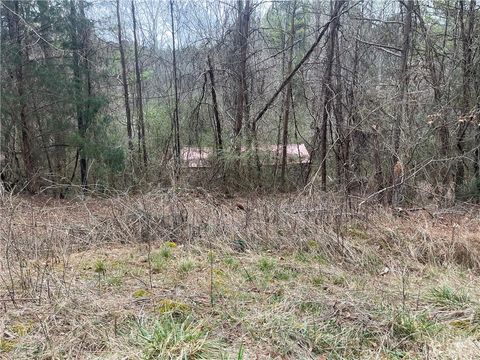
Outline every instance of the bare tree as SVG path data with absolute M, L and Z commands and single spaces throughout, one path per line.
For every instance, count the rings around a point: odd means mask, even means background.
M 176 59 L 175 26 L 174 19 L 173 0 L 170 0 L 170 14 L 171 18 L 172 38 L 172 57 L 174 93 L 174 111 L 172 119 L 172 124 L 174 143 L 173 149 L 174 154 L 175 170 L 175 178 L 178 180 L 180 168 L 180 131 L 179 127 L 178 88 L 177 65 Z
M 207 57 L 208 71 L 210 80 L 211 90 L 211 96 L 212 100 L 214 117 L 215 129 L 215 136 L 217 148 L 217 152 L 219 159 L 222 155 L 223 151 L 223 147 L 222 130 L 217 97 L 217 92 L 215 82 L 214 69 L 212 60 L 210 54 L 208 54 Z
M 345 189 L 348 195 L 371 195 L 399 205 L 404 179 L 408 179 L 408 196 L 425 191 L 442 195 L 435 200 L 455 194 L 464 199 L 476 199 L 473 184 L 480 176 L 480 131 L 476 126 L 480 88 L 478 58 L 478 0 L 451 0 L 430 4 L 412 0 L 388 0 L 380 5 L 373 0 L 359 2 L 294 0 L 266 5 L 251 0 L 192 2 L 168 2 L 169 9 L 162 9 L 157 0 L 130 1 L 133 24 L 122 13 L 122 0 L 106 4 L 84 0 L 61 2 L 2 1 L 1 42 L 2 137 L 0 144 L 7 165 L 9 182 L 29 183 L 33 192 L 48 182 L 69 178 L 87 188 L 87 183 L 114 186 L 125 178 L 125 165 L 138 171 L 139 176 L 170 160 L 175 167 L 175 181 L 189 172 L 180 173 L 182 146 L 213 146 L 225 177 L 229 173 L 223 162 L 229 146 L 238 156 L 245 145 L 252 157 L 236 156 L 244 177 L 234 185 L 261 186 L 277 182 L 285 190 L 290 168 L 288 142 L 304 143 L 310 152 L 310 161 L 301 178 L 312 184 L 317 180 L 321 189 Z M 277 143 L 274 173 L 261 173 L 263 158 L 260 149 Z M 97 16 L 103 6 L 116 8 L 116 14 Z M 109 72 L 118 68 L 121 87 Z M 135 70 L 129 78 L 129 53 Z M 160 175 L 159 180 L 166 184 L 173 179 Z M 127 119 L 125 123 L 112 122 L 111 118 Z
M 475 21 L 475 12 L 476 0 L 471 0 L 466 15 L 465 10 L 466 1 L 458 1 L 460 30 L 460 38 L 462 46 L 462 59 L 461 63 L 462 73 L 462 121 L 460 121 L 457 130 L 457 137 L 456 142 L 459 158 L 457 162 L 456 177 L 456 182 L 457 186 L 463 185 L 465 176 L 465 170 L 464 159 L 466 147 L 465 139 L 470 123 L 469 118 L 471 110 L 471 87 L 473 71 L 473 32 Z
M 332 75 L 334 60 L 336 40 L 338 30 L 340 22 L 340 12 L 346 1 L 331 1 L 331 6 L 332 10 L 331 15 L 331 19 L 329 23 L 329 34 L 328 34 L 325 64 L 325 68 L 322 80 L 322 104 L 320 108 L 321 110 L 321 121 L 320 126 L 315 126 L 316 131 L 313 142 L 314 148 L 312 151 L 312 158 L 315 159 L 318 146 L 319 148 L 319 155 L 321 174 L 321 187 L 322 191 L 326 191 L 327 187 L 327 144 L 328 140 L 327 136 L 328 132 L 328 120 L 333 108 L 334 95 L 332 80 Z
M 430 121 L 437 130 L 438 136 L 439 153 L 443 161 L 450 155 L 450 133 L 445 109 L 443 105 L 445 84 L 445 52 L 436 50 L 434 42 L 429 33 L 427 26 L 421 13 L 421 7 L 417 3 L 415 14 L 419 22 L 420 27 L 425 43 L 425 58 L 428 69 L 433 90 L 433 95 L 434 105 L 436 112 L 430 115 Z M 448 165 L 442 165 L 441 176 L 441 180 L 445 191 L 450 185 L 451 175 Z M 448 16 L 445 21 L 442 42 L 442 47 L 445 48 L 447 39 L 447 30 L 449 25 Z
M 127 75 L 126 62 L 125 55 L 122 38 L 122 30 L 120 12 L 120 0 L 117 0 L 116 4 L 117 20 L 117 28 L 119 48 L 120 56 L 122 71 L 122 79 L 123 91 L 125 107 L 126 120 L 128 141 L 128 147 L 131 157 L 133 154 L 133 141 L 131 114 L 130 105 Z
M 248 42 L 250 19 L 250 0 L 246 0 L 244 6 L 242 0 L 237 0 L 237 9 L 238 13 L 237 26 L 235 40 L 236 45 L 235 50 L 238 54 L 237 80 L 236 93 L 236 106 L 234 131 L 235 147 L 238 153 L 240 151 L 241 142 L 240 137 L 242 128 L 245 104 L 245 94 L 247 90 L 246 85 L 246 78 L 247 56 Z
M 401 165 L 400 146 L 401 132 L 406 124 L 405 120 L 407 116 L 408 106 L 408 95 L 407 95 L 409 80 L 409 73 L 408 64 L 411 47 L 412 17 L 414 6 L 414 0 L 409 0 L 401 3 L 405 8 L 404 22 L 403 26 L 401 60 L 399 76 L 399 89 L 397 113 L 393 131 L 393 153 L 391 171 L 394 169 L 396 164 Z M 395 182 L 395 178 L 392 174 L 392 185 L 393 187 L 392 202 L 394 204 L 398 203 L 400 184 Z
M 82 142 L 77 150 L 76 160 L 73 175 L 75 174 L 76 164 L 79 158 L 80 168 L 80 176 L 82 188 L 85 190 L 88 184 L 87 171 L 87 160 L 85 152 L 86 132 L 87 130 L 85 104 L 85 90 L 82 67 L 83 62 L 82 57 L 87 60 L 85 57 L 84 44 L 78 37 L 85 39 L 82 35 L 84 30 L 84 22 L 78 17 L 75 0 L 70 0 L 70 11 L 71 33 L 72 53 L 74 82 L 75 86 L 75 101 L 77 122 L 77 126 L 81 141 Z
M 6 13 L 7 22 L 8 26 L 10 39 L 15 46 L 18 53 L 18 57 L 15 64 L 14 76 L 16 81 L 16 95 L 18 98 L 18 108 L 15 113 L 18 118 L 20 127 L 22 156 L 25 168 L 25 172 L 27 183 L 27 188 L 34 193 L 37 189 L 36 178 L 36 169 L 35 160 L 32 145 L 32 127 L 29 119 L 27 115 L 27 106 L 24 79 L 24 65 L 27 60 L 27 56 L 24 41 L 24 34 L 25 30 L 20 19 L 21 8 L 18 0 L 6 2 L 8 7 Z
M 337 181 L 340 186 L 345 186 L 348 194 L 349 190 L 350 176 L 350 158 L 349 154 L 350 142 L 350 130 L 346 128 L 344 114 L 343 110 L 344 106 L 343 99 L 343 87 L 342 68 L 339 37 L 337 32 L 335 35 L 335 45 L 336 51 L 334 68 L 335 86 L 334 84 L 335 101 L 333 107 L 333 111 L 335 116 L 336 122 L 337 144 L 336 149 Z
M 142 84 L 140 68 L 139 61 L 138 42 L 137 37 L 137 24 L 136 20 L 134 0 L 132 0 L 131 7 L 132 11 L 134 40 L 135 60 L 136 85 L 137 91 L 137 98 L 136 96 L 137 104 L 139 136 L 139 141 L 141 145 L 143 162 L 144 167 L 147 172 L 148 158 L 146 146 L 145 133 L 145 127 L 143 107 Z
M 288 132 L 290 109 L 290 103 L 292 96 L 292 85 L 290 81 L 286 87 L 284 96 L 283 123 L 282 148 L 281 178 L 281 184 L 282 188 L 285 188 L 285 177 L 287 162 L 287 152 L 288 136 Z M 295 17 L 297 4 L 295 0 L 290 4 L 291 10 L 290 27 L 288 45 L 288 53 L 287 68 L 286 70 L 288 75 L 292 72 L 293 64 L 294 43 L 295 33 Z

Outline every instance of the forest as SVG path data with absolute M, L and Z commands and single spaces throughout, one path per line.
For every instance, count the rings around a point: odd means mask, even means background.
M 1 146 L 2 180 L 4 188 L 66 196 L 69 191 L 119 189 L 137 190 L 150 186 L 179 186 L 196 179 L 193 185 L 218 189 L 224 187 L 243 190 L 288 190 L 310 186 L 321 191 L 338 191 L 363 196 L 373 195 L 388 202 L 426 196 L 446 204 L 459 200 L 478 200 L 480 185 L 479 164 L 480 34 L 478 6 L 475 1 L 350 1 L 244 1 L 240 2 L 196 1 L 130 1 L 2 1 L 1 106 L 2 123 Z M 308 152 L 306 161 L 287 148 L 303 144 Z M 192 155 L 201 156 L 202 165 L 192 166 Z
M 480 3 L 475 0 L 0 0 L 0 359 L 244 360 L 249 359 L 307 360 L 346 359 L 480 359 Z

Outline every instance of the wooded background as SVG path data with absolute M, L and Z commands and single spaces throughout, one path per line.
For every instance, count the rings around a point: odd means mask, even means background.
M 480 8 L 475 0 L 405 1 L 401 0 L 329 1 L 300 0 L 284 1 L 216 1 L 104 0 L 1 1 L 1 175 L 4 188 L 34 192 L 51 191 L 63 197 L 74 186 L 97 191 L 109 188 L 138 189 L 147 184 L 177 184 L 192 176 L 191 170 L 182 163 L 181 150 L 189 146 L 215 149 L 212 164 L 203 178 L 205 187 L 231 186 L 251 190 L 279 190 L 308 185 L 323 191 L 333 190 L 396 202 L 427 196 L 444 201 L 480 199 Z M 306 144 L 312 160 L 293 175 L 287 163 L 286 144 Z M 256 149 L 276 143 L 280 149 L 273 165 L 265 166 Z

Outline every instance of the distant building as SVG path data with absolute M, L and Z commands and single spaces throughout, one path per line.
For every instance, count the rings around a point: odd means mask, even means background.
M 185 147 L 181 149 L 181 158 L 183 166 L 189 168 L 207 168 L 211 166 L 209 159 L 214 153 L 213 149 L 208 147 L 204 148 L 194 147 Z M 287 164 L 294 165 L 308 164 L 310 160 L 310 155 L 304 144 L 287 144 Z M 275 165 L 275 163 L 281 164 L 283 145 L 264 145 L 258 147 L 259 156 L 263 165 Z M 243 146 L 240 151 L 245 152 L 247 149 Z
M 186 147 L 181 149 L 181 161 L 183 166 L 190 168 L 201 168 L 210 167 L 209 159 L 213 152 L 211 148 Z

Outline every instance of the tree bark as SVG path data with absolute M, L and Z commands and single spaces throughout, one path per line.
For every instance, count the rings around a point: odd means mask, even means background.
M 355 47 L 353 61 L 353 68 L 351 78 L 351 84 L 347 91 L 347 96 L 346 96 L 348 107 L 349 129 L 348 135 L 349 147 L 349 168 L 352 172 L 353 177 L 357 175 L 359 168 L 359 158 L 360 154 L 356 152 L 359 147 L 355 133 L 359 124 L 356 94 L 358 83 L 359 52 L 359 41 L 355 41 Z M 350 151 L 352 147 L 354 151 Z M 350 184 L 349 189 L 350 191 Z

